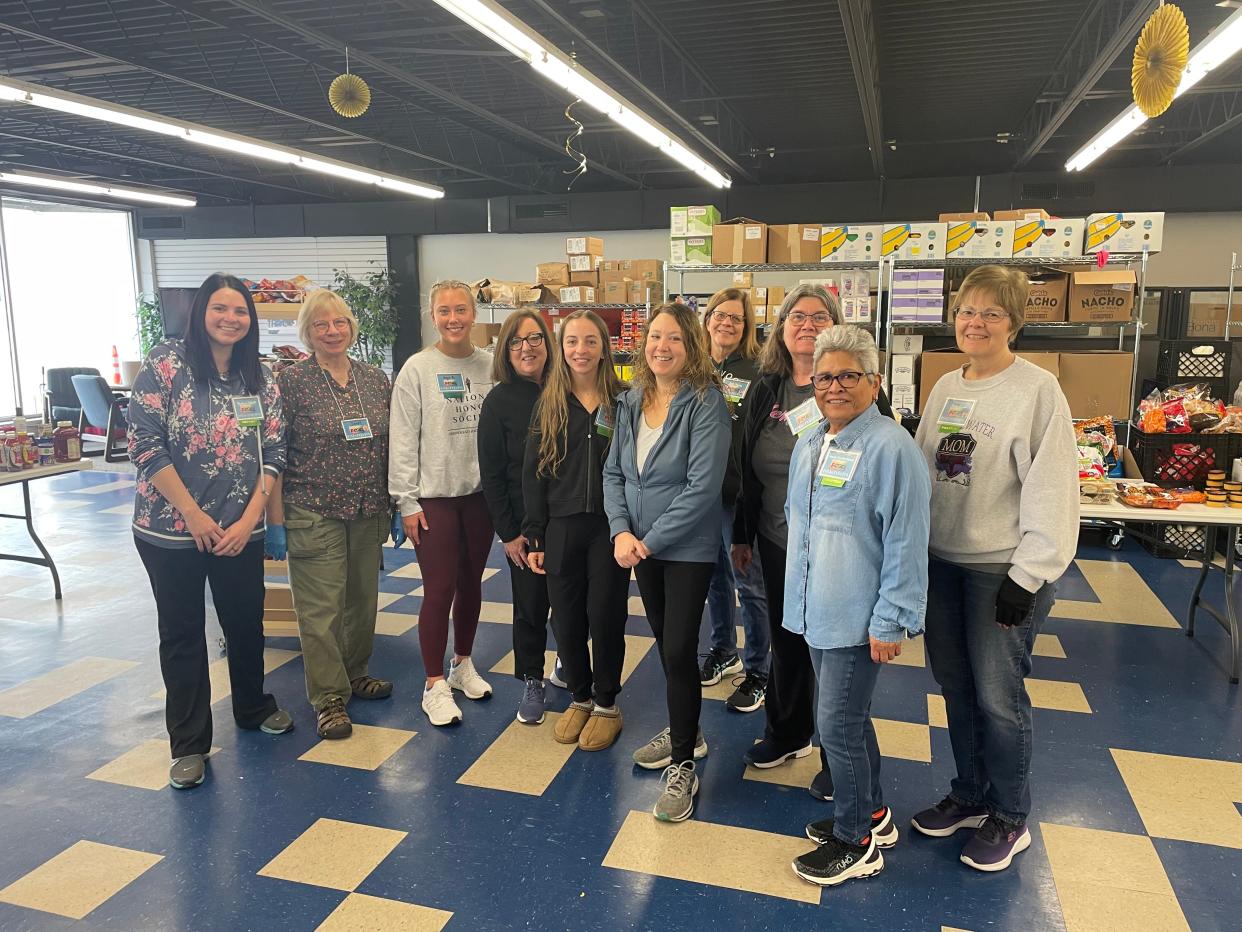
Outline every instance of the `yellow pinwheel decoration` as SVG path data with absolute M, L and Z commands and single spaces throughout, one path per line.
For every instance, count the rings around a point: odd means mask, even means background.
M 1150 118 L 1157 117 L 1166 111 L 1171 104 L 1187 64 L 1189 52 L 1189 28 L 1183 12 L 1174 4 L 1162 4 L 1145 23 L 1134 52 L 1131 80 L 1134 100 L 1141 111 Z

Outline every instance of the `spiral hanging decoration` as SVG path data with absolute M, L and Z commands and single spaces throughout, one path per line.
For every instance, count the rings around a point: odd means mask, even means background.
M 334 111 L 345 118 L 356 118 L 365 113 L 369 107 L 371 100 L 371 90 L 363 79 L 349 71 L 348 48 L 346 48 L 346 71 L 331 82 L 328 91 L 328 100 Z
M 1133 98 L 1140 110 L 1151 119 L 1163 114 L 1171 104 L 1188 62 L 1189 48 L 1189 28 L 1183 12 L 1174 4 L 1162 4 L 1147 21 L 1143 28 L 1134 52 L 1131 79 Z
M 575 105 L 581 103 L 581 99 L 576 99 L 567 105 L 564 112 L 565 118 L 574 125 L 575 129 L 567 136 L 564 146 L 565 151 L 569 157 L 578 163 L 576 167 L 562 172 L 564 174 L 573 176 L 568 183 L 567 190 L 571 190 L 573 185 L 588 169 L 587 158 L 584 152 L 574 147 L 574 142 L 584 134 L 585 129 L 583 123 L 577 119 L 572 112 Z

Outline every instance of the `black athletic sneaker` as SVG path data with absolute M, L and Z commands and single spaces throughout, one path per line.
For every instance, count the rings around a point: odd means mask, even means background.
M 878 848 L 889 848 L 895 845 L 899 838 L 899 833 L 893 819 L 890 807 L 883 807 L 872 814 L 871 823 L 871 833 Z M 834 837 L 833 832 L 835 821 L 830 818 L 810 823 L 806 827 L 806 835 L 812 841 L 818 844 L 825 844 Z
M 717 685 L 725 675 L 739 672 L 742 668 L 742 663 L 736 651 L 723 651 L 713 648 L 705 657 L 702 663 L 700 674 L 701 686 L 706 687 Z
M 869 835 L 863 845 L 852 845 L 832 837 L 823 845 L 795 859 L 792 866 L 796 874 L 804 880 L 822 886 L 835 886 L 851 879 L 873 876 L 884 869 L 884 860 L 873 836 Z
M 726 702 L 727 707 L 733 711 L 745 713 L 754 711 L 760 708 L 764 703 L 766 691 L 766 680 L 752 673 L 748 673 L 743 677 L 734 680 L 733 684 L 736 688 Z

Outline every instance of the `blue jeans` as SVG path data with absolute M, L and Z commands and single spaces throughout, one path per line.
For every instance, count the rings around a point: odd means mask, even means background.
M 1049 614 L 1055 598 L 1055 583 L 1047 583 L 1037 592 L 1034 609 L 1023 624 L 1007 628 L 995 624 L 996 597 L 1005 577 L 930 558 L 925 645 L 934 678 L 941 688 L 946 704 L 949 732 L 957 773 L 951 784 L 951 796 L 962 805 L 984 807 L 1009 823 L 1024 824 L 1031 808 L 1029 778 L 1032 753 L 1032 709 L 1024 681 L 1032 669 L 1031 654 L 1036 635 Z
M 711 645 L 713 649 L 732 653 L 737 651 L 734 591 L 738 593 L 745 642 L 742 657 L 746 672 L 766 680 L 768 675 L 768 658 L 770 642 L 766 598 L 758 549 L 754 547 L 752 561 L 744 574 L 735 573 L 731 560 L 732 533 L 734 513 L 731 507 L 721 506 L 722 542 L 709 588 L 707 604 L 711 629 Z
M 858 845 L 870 832 L 871 814 L 884 805 L 879 779 L 880 753 L 871 715 L 871 701 L 881 664 L 872 661 L 869 644 L 855 647 L 828 649 L 809 648 L 818 688 L 817 727 L 832 778 L 834 811 L 834 836 L 852 845 Z

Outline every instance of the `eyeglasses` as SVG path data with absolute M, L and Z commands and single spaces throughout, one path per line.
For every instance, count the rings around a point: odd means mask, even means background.
M 829 389 L 834 381 L 839 383 L 842 389 L 849 390 L 857 387 L 863 377 L 870 374 L 856 371 L 845 371 L 837 374 L 823 373 L 812 375 L 811 382 L 816 390 L 825 391 Z
M 712 320 L 717 323 L 731 322 L 738 327 L 744 325 L 744 317 L 740 315 L 729 314 L 718 310 L 712 311 Z
M 986 323 L 992 324 L 1001 322 L 1008 319 L 1010 315 L 1007 311 L 992 309 L 981 311 L 968 307 L 959 307 L 954 312 L 955 320 L 970 321 L 979 317 Z
M 811 315 L 808 315 L 800 311 L 793 311 L 786 318 L 787 322 L 799 327 L 803 325 L 809 320 L 817 327 L 825 327 L 833 321 L 829 313 L 823 312 L 818 312 Z
M 531 348 L 536 348 L 543 344 L 544 340 L 543 333 L 535 332 L 523 337 L 513 337 L 508 342 L 508 346 L 510 350 L 519 350 L 524 342 Z
M 337 318 L 329 321 L 317 321 L 313 323 L 312 327 L 315 333 L 323 335 L 327 333 L 331 330 L 350 330 L 350 321 L 345 318 Z

